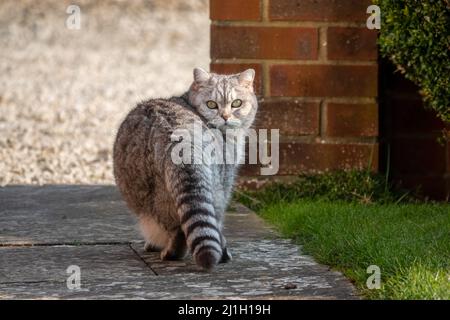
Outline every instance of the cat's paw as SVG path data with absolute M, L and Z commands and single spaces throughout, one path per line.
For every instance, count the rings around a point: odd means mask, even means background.
M 162 252 L 161 250 L 160 259 L 163 261 L 170 261 L 179 260 L 183 259 L 184 256 L 179 253 L 171 251 L 172 250 L 163 250 Z
M 156 247 L 152 244 L 150 242 L 146 242 L 144 245 L 144 251 L 147 252 L 157 252 L 161 251 L 160 249 Z
M 230 252 L 229 252 L 227 248 L 224 248 L 222 252 L 222 256 L 221 259 L 219 263 L 226 263 L 232 260 L 232 256 Z

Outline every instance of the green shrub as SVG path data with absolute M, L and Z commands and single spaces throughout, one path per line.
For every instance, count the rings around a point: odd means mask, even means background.
M 450 40 L 449 34 L 450 26 L 450 2 L 446 0 L 373 0 L 381 8 L 381 27 L 379 41 L 380 50 L 382 55 L 390 59 L 405 76 L 421 88 L 421 92 L 424 98 L 425 104 L 435 110 L 440 118 L 445 121 L 450 122 Z
M 237 200 L 251 208 L 258 211 L 261 207 L 281 202 L 285 203 L 294 202 L 300 199 L 355 202 L 360 203 L 388 203 L 411 202 L 417 201 L 416 192 L 412 193 L 402 190 L 388 182 L 386 176 L 368 171 L 352 170 L 354 171 L 336 171 L 314 175 L 302 174 L 291 183 L 273 183 L 257 191 L 236 192 Z

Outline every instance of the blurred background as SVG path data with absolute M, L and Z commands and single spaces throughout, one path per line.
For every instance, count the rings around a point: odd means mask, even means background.
M 0 5 L 0 114 L 0 185 L 19 184 L 79 183 L 88 184 L 113 183 L 111 155 L 115 132 L 121 120 L 136 103 L 150 97 L 166 97 L 182 93 L 189 87 L 192 77 L 192 69 L 197 66 L 209 69 L 209 20 L 207 0 L 97 1 L 76 1 L 81 10 L 81 23 L 79 31 L 66 28 L 66 21 L 70 15 L 65 11 L 72 1 L 32 1 L 1 0 Z
M 259 165 L 242 166 L 239 182 L 240 186 L 257 189 L 272 181 L 291 181 L 299 175 L 338 171 L 361 170 L 382 174 L 383 178 L 410 190 L 419 190 L 424 196 L 444 200 L 450 197 L 449 87 L 448 38 L 446 34 L 450 24 L 447 1 L 410 3 L 406 1 L 382 0 L 374 1 L 381 6 L 381 29 L 367 27 L 372 0 L 298 0 L 212 0 L 60 1 L 2 0 L 0 6 L 0 186 L 12 184 L 113 184 L 111 156 L 113 139 L 120 121 L 137 102 L 150 98 L 179 95 L 187 89 L 192 79 L 192 69 L 197 66 L 219 73 L 236 73 L 248 68 L 256 69 L 255 88 L 260 103 L 255 127 L 280 130 L 280 170 L 275 177 L 260 176 Z M 75 12 L 70 6 L 76 4 L 79 9 L 79 29 L 72 29 Z

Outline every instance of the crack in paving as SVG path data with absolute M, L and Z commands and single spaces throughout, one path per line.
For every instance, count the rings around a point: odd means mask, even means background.
M 158 275 L 158 274 L 146 260 L 140 255 L 139 254 L 133 247 L 132 244 L 129 244 L 130 249 L 134 252 L 134 254 L 149 268 L 157 277 Z

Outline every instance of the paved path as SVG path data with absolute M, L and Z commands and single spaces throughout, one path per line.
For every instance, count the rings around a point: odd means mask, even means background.
M 114 186 L 10 186 L 0 189 L 0 299 L 119 299 L 123 298 L 138 299 L 309 299 L 356 299 L 354 288 L 342 275 L 314 262 L 310 257 L 301 254 L 299 247 L 286 240 L 281 239 L 253 213 L 239 204 L 234 204 L 227 215 L 225 231 L 233 257 L 232 263 L 221 265 L 211 273 L 202 272 L 192 262 L 191 258 L 177 262 L 161 262 L 157 253 L 147 253 L 143 251 L 143 242 L 136 229 L 134 219 L 129 213 Z M 69 290 L 67 286 L 67 268 L 72 265 L 79 266 L 81 271 L 81 288 Z

